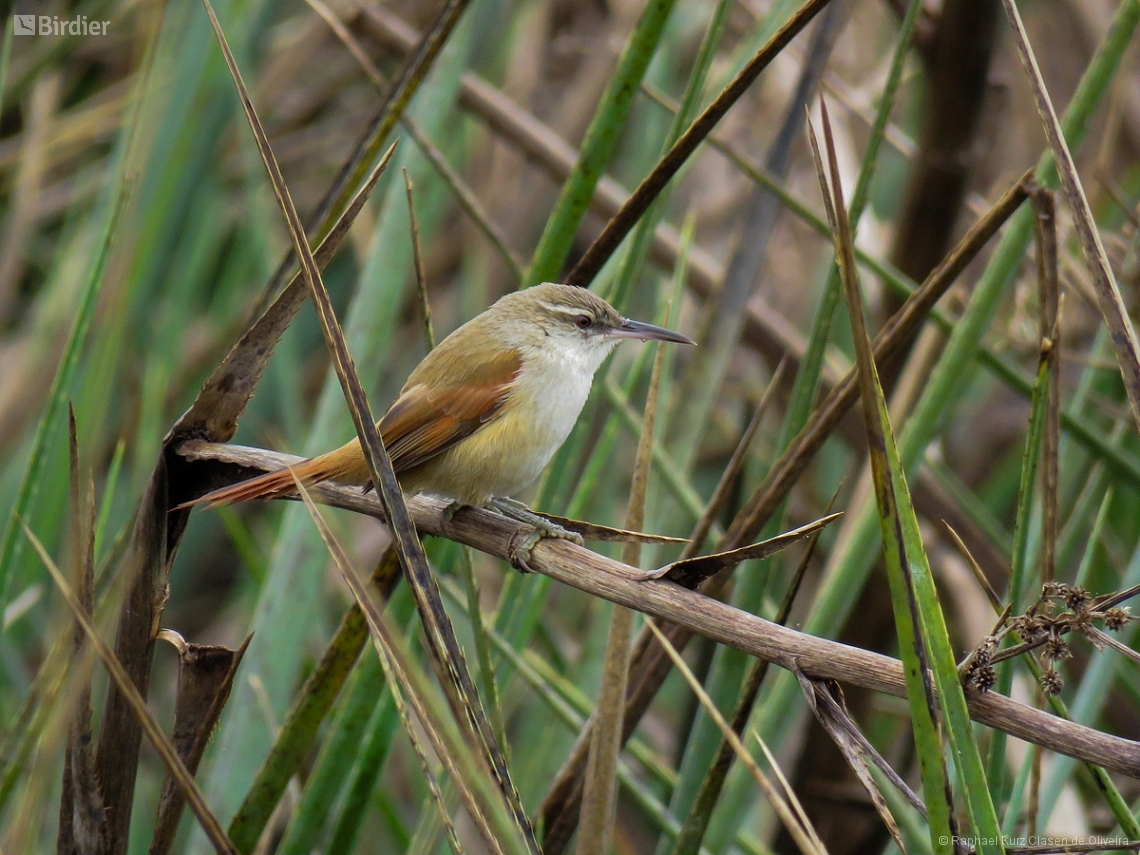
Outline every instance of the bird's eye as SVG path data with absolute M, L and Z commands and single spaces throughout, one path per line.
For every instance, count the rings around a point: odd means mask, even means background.
M 575 318 L 575 323 L 578 328 L 582 330 L 589 329 L 592 325 L 593 321 L 591 317 L 582 313 Z

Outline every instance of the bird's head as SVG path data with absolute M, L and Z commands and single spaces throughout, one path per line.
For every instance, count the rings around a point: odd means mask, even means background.
M 596 367 L 616 344 L 623 339 L 656 340 L 688 344 L 695 344 L 693 340 L 679 333 L 651 324 L 622 317 L 608 302 L 585 288 L 553 283 L 546 283 L 504 296 L 493 308 L 515 335 L 520 337 L 520 345 L 541 348 L 554 344 L 566 352 L 578 354 Z

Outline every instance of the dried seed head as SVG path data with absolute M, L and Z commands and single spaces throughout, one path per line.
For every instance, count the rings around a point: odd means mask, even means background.
M 1105 625 L 1109 630 L 1116 631 L 1123 629 L 1132 618 L 1129 608 L 1125 607 L 1115 607 L 1105 611 L 1104 616 Z
M 996 682 L 996 670 L 991 666 L 987 664 L 974 668 L 970 677 L 970 681 L 975 688 L 981 692 L 985 692 L 993 688 Z
M 1074 611 L 1079 611 L 1087 606 L 1091 599 L 1088 591 L 1081 587 L 1076 586 L 1070 587 L 1066 586 L 1068 589 L 1064 597 L 1067 607 Z
M 997 640 L 990 635 L 981 643 L 975 651 L 973 657 L 974 664 L 978 666 L 988 665 L 997 646 Z
M 1063 684 L 1060 674 L 1056 670 L 1050 669 L 1043 673 L 1041 680 L 1041 687 L 1044 693 L 1048 696 L 1055 696 L 1060 694 Z
M 1070 591 L 1070 587 L 1066 583 L 1056 581 L 1043 583 L 1041 598 L 1054 598 L 1065 599 Z
M 1045 643 L 1042 652 L 1043 658 L 1047 661 L 1053 662 L 1063 660 L 1071 657 L 1071 653 L 1064 639 L 1059 635 L 1055 634 L 1051 634 Z
M 1094 613 L 1089 609 L 1086 609 L 1075 612 L 1068 622 L 1071 631 L 1083 634 L 1086 633 L 1087 629 L 1092 626 Z
M 1043 637 L 1048 627 L 1048 622 L 1044 617 L 1036 615 L 1027 615 L 1022 621 L 1021 627 L 1019 631 L 1024 640 L 1031 643 L 1037 643 L 1043 640 Z
M 983 691 L 987 691 L 993 688 L 996 683 L 996 671 L 993 666 L 987 665 L 979 669 L 977 681 L 979 688 Z

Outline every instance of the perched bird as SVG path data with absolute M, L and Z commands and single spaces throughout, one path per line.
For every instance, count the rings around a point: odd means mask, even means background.
M 454 505 L 490 507 L 535 526 L 539 535 L 581 540 L 510 499 L 534 481 L 569 434 L 588 398 L 593 376 L 613 347 L 622 339 L 656 340 L 694 344 L 688 337 L 651 324 L 623 318 L 609 303 L 584 288 L 548 283 L 509 294 L 446 337 L 415 368 L 397 398 L 377 426 L 405 495 L 425 493 L 453 500 Z M 368 487 L 372 481 L 358 437 L 336 450 L 207 494 L 188 504 L 225 504 L 257 498 L 274 498 L 296 494 L 295 476 L 307 484 L 328 481 Z

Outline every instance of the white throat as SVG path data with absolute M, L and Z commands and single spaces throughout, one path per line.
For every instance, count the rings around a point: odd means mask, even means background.
M 617 342 L 613 341 L 584 347 L 580 341 L 565 341 L 551 335 L 544 340 L 541 347 L 528 348 L 523 361 L 524 367 L 518 379 L 519 392 L 533 403 L 534 429 L 541 445 L 549 447 L 548 459 L 566 439 L 577 420 L 589 395 L 595 373 Z

